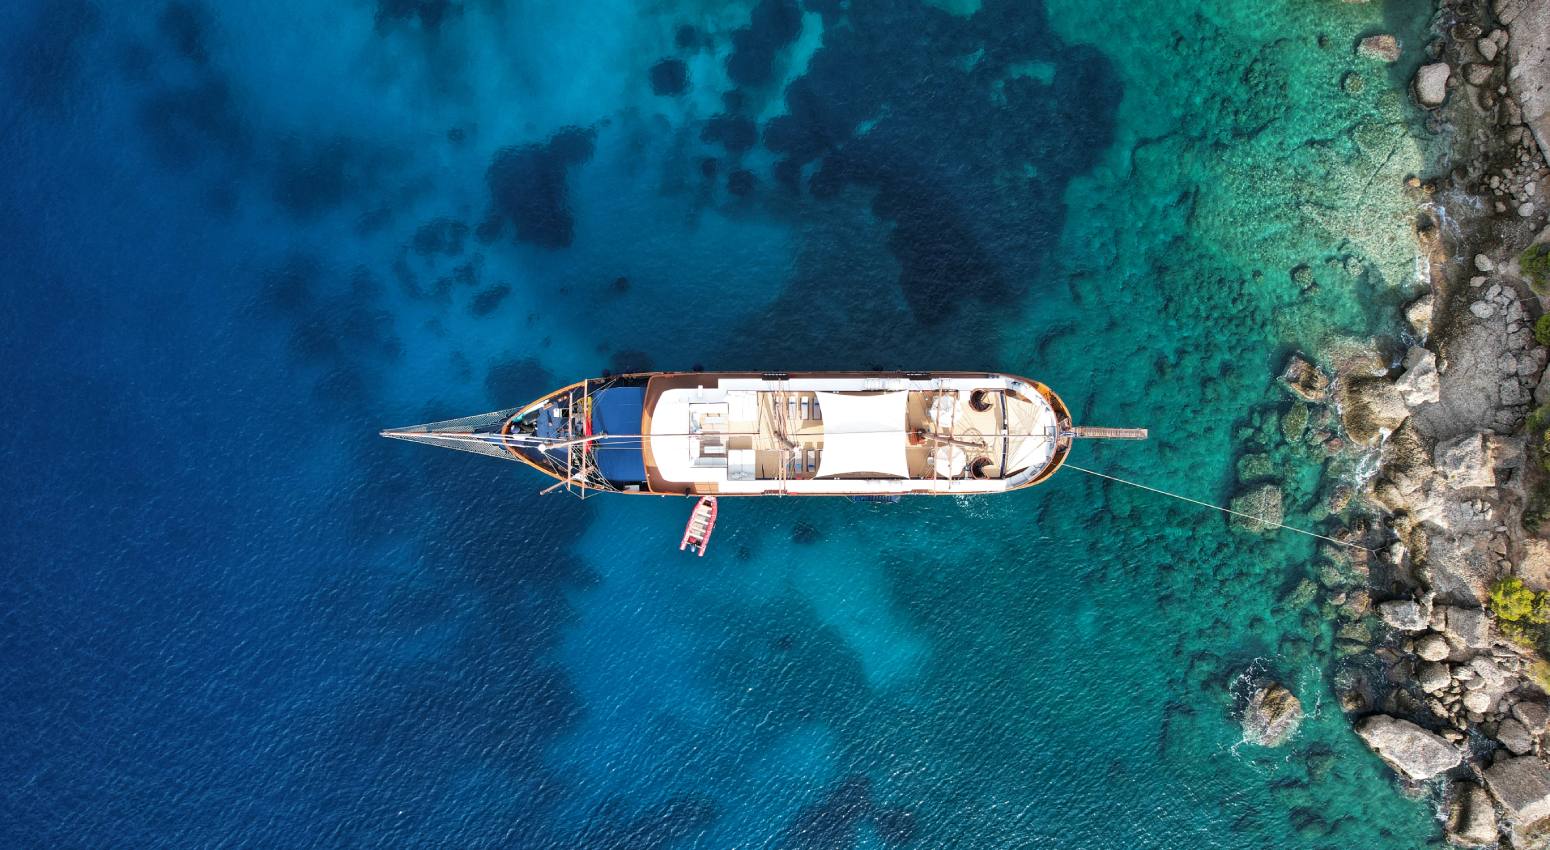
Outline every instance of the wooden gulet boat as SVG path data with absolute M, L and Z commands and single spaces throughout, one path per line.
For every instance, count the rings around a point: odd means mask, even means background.
M 521 462 L 556 480 L 545 492 L 563 488 L 584 498 L 589 491 L 664 496 L 845 496 L 860 500 L 893 500 L 906 495 L 961 495 L 1006 492 L 1042 483 L 1061 467 L 1077 437 L 1145 439 L 1146 429 L 1074 428 L 1066 405 L 1052 390 L 1037 381 L 1009 374 L 974 372 L 651 372 L 588 379 L 560 388 L 522 407 L 386 431 L 381 435 Z

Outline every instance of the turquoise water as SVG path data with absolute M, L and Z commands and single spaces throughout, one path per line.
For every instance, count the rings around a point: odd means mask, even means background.
M 709 556 L 690 560 L 675 549 L 688 506 L 678 500 L 537 498 L 542 481 L 510 464 L 378 440 L 375 429 L 498 408 L 604 368 L 935 368 L 1012 370 L 1050 383 L 1085 423 L 1150 427 L 1149 443 L 1082 445 L 1075 463 L 1219 503 L 1235 494 L 1234 461 L 1251 447 L 1270 451 L 1294 523 L 1322 528 L 1320 472 L 1349 477 L 1352 465 L 1279 436 L 1287 400 L 1270 379 L 1293 347 L 1322 353 L 1396 331 L 1393 308 L 1413 294 L 1416 265 L 1402 180 L 1435 164 L 1403 92 L 1430 10 L 1400 3 L 1240 2 L 842 3 L 286 3 L 19 3 L 0 11 L 9 50 L 0 207 L 8 255 L 0 347 L 9 357 L 5 549 L 4 846 L 1234 847 L 1411 847 L 1440 840 L 1431 804 L 1404 798 L 1340 716 L 1330 611 L 1294 593 L 1319 557 L 1310 539 L 1234 532 L 1220 515 L 1068 471 L 1033 492 L 869 507 L 816 499 L 728 503 Z M 1273 751 L 1241 744 L 1233 703 L 1249 673 L 1280 676 L 1311 715 L 1291 744 Z M 1352 45 L 1378 30 L 1399 34 L 1408 52 L 1393 69 L 1357 60 Z

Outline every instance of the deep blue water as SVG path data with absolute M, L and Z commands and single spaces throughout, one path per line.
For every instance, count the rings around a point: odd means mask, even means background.
M 1037 491 L 988 500 L 927 500 L 883 508 L 809 499 L 728 504 L 710 556 L 688 560 L 674 547 L 689 506 L 675 500 L 538 498 L 542 482 L 514 465 L 377 439 L 377 428 L 492 410 L 604 369 L 933 368 L 1015 370 L 1051 382 L 1087 423 L 1152 427 L 1147 445 L 1086 447 L 1078 461 L 1220 501 L 1231 495 L 1233 453 L 1270 433 L 1283 403 L 1267 376 L 1288 346 L 1383 331 L 1404 287 L 1362 236 L 1285 225 L 1282 202 L 1233 158 L 1280 162 L 1300 181 L 1324 155 L 1302 142 L 1401 108 L 1382 100 L 1324 102 L 1345 61 L 1314 37 L 1348 38 L 1379 25 L 1418 30 L 1415 13 L 1342 8 L 1331 18 L 1286 2 L 1206 4 L 1179 39 L 1146 22 L 1188 16 L 1169 1 L 1111 16 L 1110 3 L 986 2 L 970 16 L 907 0 L 739 4 L 410 0 L 96 2 L 23 0 L 1 7 L 0 354 L 5 355 L 0 620 L 0 846 L 939 847 L 1413 846 L 1436 833 L 1426 806 L 1403 799 L 1330 707 L 1331 626 L 1282 599 L 1315 562 L 1307 541 L 1236 534 L 1218 517 L 1066 473 Z M 1243 752 L 1231 713 L 1234 683 L 1251 667 L 1292 681 L 1313 717 L 1289 750 Z M 1320 457 L 1280 448 L 1293 519 L 1312 524 Z M 1317 294 L 1290 285 L 1286 266 L 1359 253 L 1373 270 L 1350 281 L 1323 265 Z M 1079 37 L 1099 23 L 1158 45 Z M 1363 136 L 1332 156 L 1361 164 Z

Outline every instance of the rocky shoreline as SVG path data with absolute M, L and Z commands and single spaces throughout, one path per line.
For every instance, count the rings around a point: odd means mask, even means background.
M 1349 486 L 1327 481 L 1326 509 L 1337 521 L 1331 535 L 1353 547 L 1322 546 L 1317 572 L 1324 610 L 1334 620 L 1337 691 L 1356 732 L 1406 785 L 1442 794 L 1448 841 L 1461 846 L 1550 846 L 1550 670 L 1536 645 L 1544 637 L 1503 612 L 1509 588 L 1524 605 L 1549 604 L 1550 572 L 1550 541 L 1538 527 L 1550 501 L 1544 430 L 1534 408 L 1550 403 L 1546 348 L 1535 337 L 1535 323 L 1550 304 L 1548 283 L 1523 263 L 1535 245 L 1550 243 L 1550 5 L 1540 0 L 1440 0 L 1424 62 L 1411 81 L 1411 95 L 1428 113 L 1426 129 L 1447 141 L 1449 159 L 1437 174 L 1412 176 L 1404 188 L 1417 204 L 1416 238 L 1428 263 L 1429 288 L 1405 308 L 1406 333 L 1362 350 L 1292 356 L 1279 380 L 1293 397 L 1287 416 L 1312 425 L 1305 441 L 1336 454 L 1352 447 L 1377 461 L 1353 505 Z M 1270 747 L 1288 738 L 1289 699 L 1272 683 L 1261 686 L 1243 715 L 1247 741 Z M 1354 53 L 1367 63 L 1395 63 L 1402 53 L 1394 36 L 1379 34 L 1362 39 Z M 1260 485 L 1247 487 L 1233 507 L 1279 513 L 1281 504 Z

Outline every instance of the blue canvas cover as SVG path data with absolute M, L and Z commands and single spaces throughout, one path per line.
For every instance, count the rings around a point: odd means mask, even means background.
M 592 395 L 592 428 L 594 434 L 637 435 L 641 434 L 643 406 L 645 391 L 644 387 L 612 387 Z M 642 442 L 637 436 L 627 439 L 611 439 L 597 442 L 595 455 L 597 466 L 602 475 L 611 482 L 620 483 L 642 482 L 646 479 L 642 450 Z

